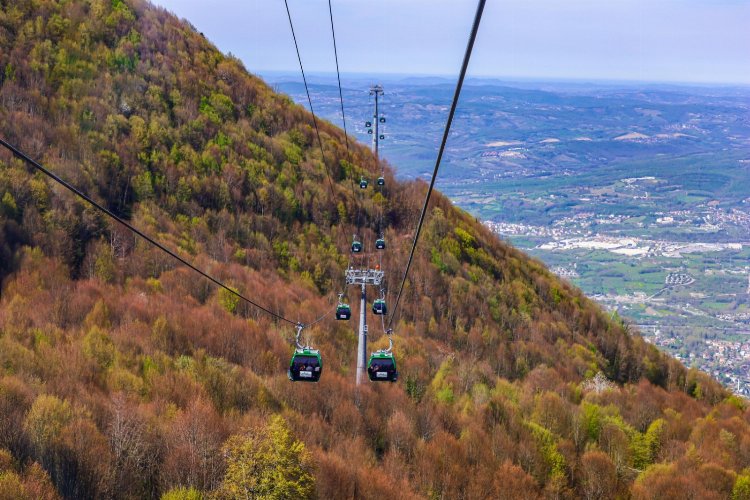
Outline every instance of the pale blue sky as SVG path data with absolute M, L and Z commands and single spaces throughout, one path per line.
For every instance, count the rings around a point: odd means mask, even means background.
M 517 78 L 737 83 L 750 83 L 750 0 L 488 0 L 469 75 Z M 453 75 L 457 74 L 476 5 L 476 0 L 333 0 L 341 69 L 345 73 L 393 73 L 415 75 Z M 283 0 L 151 0 L 191 22 L 222 50 L 240 57 L 251 72 L 299 71 Z M 326 0 L 289 0 L 306 72 L 335 72 Z

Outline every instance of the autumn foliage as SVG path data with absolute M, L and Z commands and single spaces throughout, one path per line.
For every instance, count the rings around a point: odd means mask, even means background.
M 473 218 L 435 195 L 397 319 L 395 337 L 400 376 L 398 384 L 354 386 L 356 339 L 352 322 L 336 322 L 330 315 L 304 334 L 324 354 L 325 372 L 319 385 L 291 384 L 285 377 L 295 331 L 197 276 L 3 151 L 0 163 L 0 498 L 230 498 L 234 497 L 407 498 L 750 498 L 750 414 L 745 400 L 732 397 L 713 380 L 670 359 L 533 260 L 500 241 Z M 91 196 L 193 263 L 285 317 L 307 322 L 334 308 L 350 258 L 347 250 L 359 219 L 365 246 L 374 244 L 376 215 L 382 210 L 388 227 L 384 268 L 391 302 L 405 264 L 426 186 L 421 182 L 396 182 L 387 168 L 385 196 L 357 188 L 351 179 L 374 178 L 381 168 L 366 148 L 355 146 L 348 156 L 340 129 L 321 123 L 325 159 L 316 145 L 311 115 L 246 72 L 239 60 L 221 53 L 187 23 L 140 0 L 0 0 L 0 134 Z M 371 320 L 372 347 L 384 347 L 387 342 Z

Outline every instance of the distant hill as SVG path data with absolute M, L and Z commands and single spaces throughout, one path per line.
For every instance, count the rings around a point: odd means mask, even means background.
M 0 165 L 0 498 L 236 498 L 240 497 L 401 498 L 667 498 L 749 498 L 750 437 L 745 401 L 730 397 L 716 382 L 664 355 L 535 261 L 496 239 L 486 228 L 438 194 L 434 200 L 405 293 L 395 336 L 401 378 L 398 384 L 354 387 L 355 325 L 327 318 L 309 331 L 310 340 L 324 353 L 325 372 L 318 386 L 291 384 L 284 373 L 291 353 L 292 329 L 221 292 L 2 151 Z M 310 322 L 335 305 L 357 219 L 364 221 L 363 240 L 372 244 L 377 214 L 383 211 L 389 245 L 383 260 L 390 301 L 403 271 L 426 186 L 422 182 L 397 183 L 388 169 L 385 196 L 354 186 L 361 175 L 373 179 L 381 169 L 367 149 L 357 144 L 348 156 L 340 129 L 322 122 L 326 170 L 308 113 L 249 74 L 238 60 L 224 55 L 186 23 L 146 2 L 131 0 L 0 0 L 0 133 L 91 196 L 177 252 L 283 316 Z M 370 321 L 373 348 L 387 345 L 375 321 Z
M 649 139 L 649 136 L 641 133 L 635 132 L 630 132 L 617 136 L 612 140 L 619 141 L 625 141 L 642 140 Z

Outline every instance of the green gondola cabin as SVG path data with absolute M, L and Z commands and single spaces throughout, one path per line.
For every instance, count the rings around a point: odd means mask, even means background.
M 291 381 L 314 382 L 318 382 L 322 373 L 322 358 L 318 350 L 305 347 L 296 349 L 291 360 L 288 372 L 288 376 Z
M 377 238 L 375 245 L 376 249 L 381 250 L 385 249 L 386 247 L 385 241 L 383 238 L 379 238 L 378 240 Z
M 349 320 L 351 316 L 351 309 L 349 305 L 341 303 L 337 307 L 335 316 L 337 320 Z
M 373 302 L 372 309 L 373 314 L 378 315 L 384 315 L 388 312 L 387 311 L 386 303 L 384 299 L 377 299 Z
M 371 354 L 368 364 L 367 370 L 369 379 L 374 382 L 396 382 L 398 379 L 398 374 L 395 357 L 389 351 L 376 351 Z

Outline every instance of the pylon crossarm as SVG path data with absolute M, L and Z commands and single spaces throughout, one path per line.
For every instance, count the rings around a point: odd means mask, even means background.
M 384 278 L 384 272 L 376 269 L 348 269 L 346 272 L 346 283 L 349 285 L 372 285 L 379 286 Z

